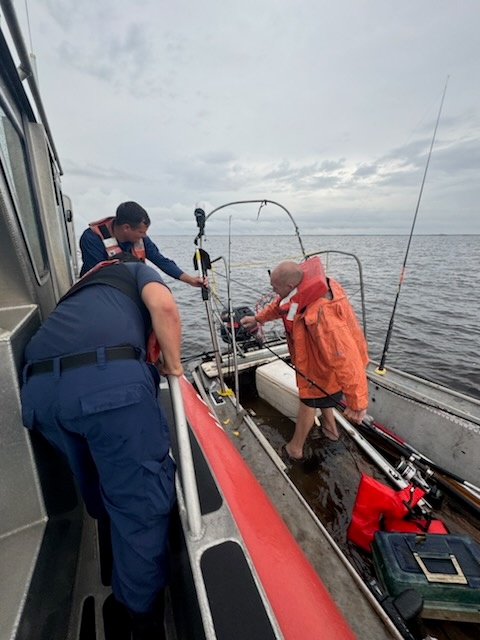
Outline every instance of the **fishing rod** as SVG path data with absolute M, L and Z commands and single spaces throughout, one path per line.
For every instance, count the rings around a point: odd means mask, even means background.
M 433 469 L 428 465 L 421 465 L 419 460 L 412 460 L 412 447 L 408 451 L 408 446 L 405 442 L 403 451 L 409 462 L 416 465 L 420 469 L 413 469 L 411 465 L 402 464 L 402 477 L 410 478 L 423 488 L 429 487 L 433 499 L 438 500 L 434 490 L 423 477 L 422 472 L 429 478 L 435 476 L 434 480 L 443 486 L 447 485 L 451 493 L 468 505 L 470 509 L 480 516 L 480 500 L 479 489 L 472 484 L 470 490 L 466 481 L 432 462 Z M 331 398 L 338 408 L 343 412 L 345 405 L 326 392 L 322 387 L 292 364 L 282 358 L 265 343 L 261 345 L 292 369 L 326 396 Z M 366 450 L 363 443 L 363 438 L 349 422 L 343 419 L 340 423 L 349 435 L 353 437 L 360 446 Z M 401 472 L 395 469 L 385 460 L 385 468 L 388 476 L 396 482 L 395 475 Z M 372 428 L 367 418 L 357 425 L 358 426 L 371 432 Z M 388 433 L 387 430 L 383 431 L 377 427 L 378 433 Z M 392 443 L 396 440 L 392 434 L 390 439 Z M 395 474 L 391 473 L 390 467 L 395 470 Z M 422 456 L 425 460 L 429 460 L 418 453 L 418 457 Z
M 416 474 L 415 478 L 411 477 L 407 482 L 402 475 L 370 445 L 348 420 L 340 413 L 335 417 L 342 427 L 347 433 L 387 475 L 390 479 L 398 488 L 403 489 L 413 481 L 427 493 L 432 489 L 421 475 L 420 473 Z M 274 355 L 286 364 L 309 383 L 316 387 L 322 394 L 331 399 L 342 412 L 344 408 L 341 402 L 337 400 L 327 392 L 318 384 L 302 372 L 291 363 L 284 360 L 267 345 L 263 342 L 263 346 Z M 425 506 L 430 507 L 422 499 L 418 503 L 420 507 Z
M 432 481 L 445 492 L 462 502 L 465 506 L 475 517 L 480 518 L 480 495 L 475 491 L 466 487 L 465 482 L 458 481 L 424 464 L 414 455 L 409 453 L 408 449 L 391 439 L 382 437 L 381 432 L 365 429 L 365 423 L 357 425 L 362 432 L 369 441 L 373 442 L 385 452 L 395 456 L 400 456 L 400 460 L 396 466 L 397 471 L 406 479 L 417 472 L 417 468 L 431 481 Z
M 456 474 L 447 470 L 433 461 L 397 435 L 388 430 L 385 426 L 375 421 L 372 417 L 367 415 L 361 426 L 370 430 L 380 437 L 389 441 L 408 458 L 412 458 L 420 464 L 431 469 L 436 472 L 445 476 L 449 476 L 449 478 L 459 484 L 463 485 L 466 490 L 480 498 L 480 488 L 464 479 Z
M 412 224 L 402 267 L 398 284 L 396 295 L 388 328 L 385 342 L 379 366 L 374 370 L 378 375 L 384 375 L 386 371 L 384 366 L 387 355 L 393 329 L 394 319 L 401 288 L 404 278 L 407 260 L 412 239 L 417 217 L 422 196 L 434 144 L 439 123 L 444 100 L 448 83 L 448 76 L 447 78 L 441 100 L 438 114 L 435 125 L 432 139 L 423 177 Z

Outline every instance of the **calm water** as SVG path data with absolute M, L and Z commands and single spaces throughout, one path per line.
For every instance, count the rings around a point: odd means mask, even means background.
M 417 236 L 412 239 L 396 312 L 393 331 L 385 365 L 390 365 L 480 398 L 480 288 L 479 284 L 480 236 Z M 408 241 L 408 236 L 303 236 L 305 251 L 334 250 L 355 254 L 362 264 L 365 298 L 367 335 L 371 360 L 379 361 L 383 350 Z M 216 306 L 220 312 L 227 303 L 226 265 L 230 265 L 232 306 L 247 304 L 253 308 L 262 296 L 270 291 L 268 270 L 286 258 L 301 259 L 301 248 L 295 236 L 249 236 L 211 237 L 205 240 L 202 247 L 209 252 L 211 259 L 224 258 L 214 264 L 214 274 L 210 280 L 216 293 Z M 183 325 L 183 358 L 190 358 L 211 348 L 204 304 L 199 291 L 166 277 L 179 304 Z M 345 255 L 329 254 L 324 263 L 328 272 L 345 286 L 357 311 L 361 312 L 358 271 L 354 259 Z M 152 237 L 162 252 L 177 262 L 185 271 L 193 273 L 194 238 L 182 237 Z

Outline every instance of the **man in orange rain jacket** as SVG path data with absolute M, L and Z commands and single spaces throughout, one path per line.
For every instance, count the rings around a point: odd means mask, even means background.
M 241 322 L 246 328 L 254 326 L 255 322 L 264 323 L 281 317 L 284 322 L 291 359 L 297 371 L 296 378 L 300 401 L 293 438 L 282 448 L 289 459 L 302 460 L 304 444 L 314 422 L 316 408 L 320 408 L 322 413 L 322 430 L 329 439 L 336 440 L 338 436 L 333 411 L 344 395 L 346 406 L 344 416 L 359 424 L 365 417 L 368 404 L 367 380 L 365 369 L 368 359 L 366 342 L 352 307 L 343 288 L 334 279 L 325 277 L 319 257 L 314 257 L 301 264 L 290 261 L 281 262 L 271 273 L 271 284 L 278 297 L 255 316 L 245 316 Z

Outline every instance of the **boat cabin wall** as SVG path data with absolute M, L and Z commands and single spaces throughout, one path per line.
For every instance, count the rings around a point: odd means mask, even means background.
M 25 138 L 21 138 L 4 114 L 0 114 L 0 141 L 3 137 L 0 153 L 1 172 L 0 181 L 0 304 L 2 308 L 38 303 L 41 317 L 45 318 L 54 307 L 59 297 L 68 290 L 76 277 L 75 248 L 73 241 L 73 222 L 68 222 L 63 200 L 50 159 L 42 125 L 29 123 L 25 127 Z
M 39 566 L 46 566 L 40 560 L 52 537 L 49 533 L 57 519 L 72 523 L 79 510 L 77 496 L 68 470 L 54 450 L 30 437 L 22 422 L 20 402 L 20 379 L 25 345 L 76 278 L 76 254 L 70 201 L 62 196 L 59 168 L 43 125 L 37 121 L 12 60 L 6 56 L 5 41 L 0 33 L 0 364 L 0 568 L 0 637 L 21 637 L 14 632 L 20 620 L 25 620 L 24 605 L 32 600 L 31 586 L 37 578 Z M 53 576 L 43 576 L 50 582 Z

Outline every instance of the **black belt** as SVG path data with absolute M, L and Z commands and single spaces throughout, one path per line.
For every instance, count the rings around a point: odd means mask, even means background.
M 98 355 L 97 351 L 92 351 L 73 355 L 63 356 L 58 358 L 38 361 L 29 364 L 27 371 L 27 376 L 44 373 L 49 373 L 54 371 L 56 361 L 59 360 L 59 367 L 60 371 L 79 367 L 85 365 L 96 364 L 98 361 Z M 123 346 L 107 347 L 104 350 L 106 361 L 129 359 L 140 359 L 142 355 L 141 349 L 128 345 Z

